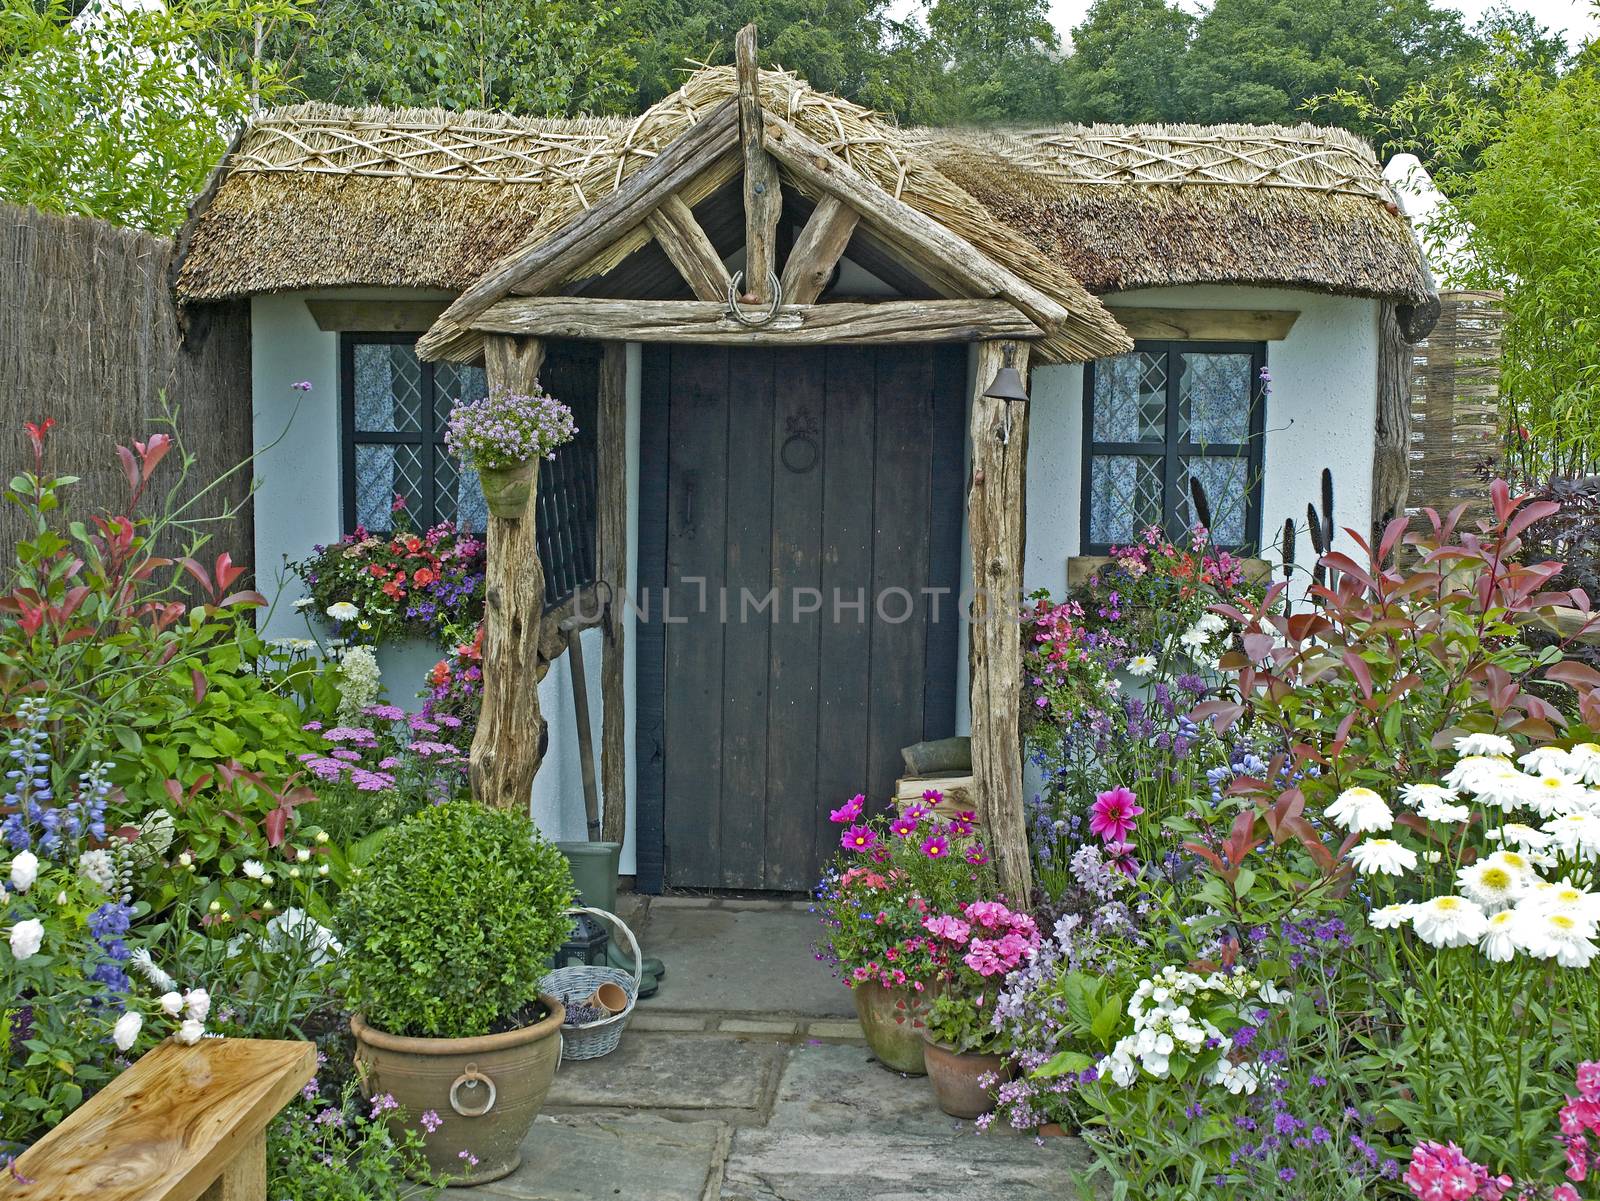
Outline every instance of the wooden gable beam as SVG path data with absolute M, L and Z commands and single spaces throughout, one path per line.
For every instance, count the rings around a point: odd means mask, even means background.
M 740 346 L 875 345 L 994 339 L 1038 339 L 1043 333 L 1010 303 L 994 300 L 968 300 L 856 302 L 784 306 L 771 322 L 755 327 L 745 326 L 727 315 L 726 301 L 614 300 L 589 296 L 507 297 L 474 320 L 477 334 Z
M 930 273 L 954 280 L 978 298 L 1000 298 L 1012 303 L 1048 334 L 1057 331 L 1071 319 L 1063 306 L 983 254 L 971 244 L 910 205 L 894 197 L 780 117 L 766 113 L 766 149 L 802 185 L 820 194 L 834 196 L 857 211 L 870 228 L 918 267 L 925 266 Z
M 804 226 L 789 256 L 782 273 L 781 290 L 785 303 L 808 304 L 815 302 L 827 285 L 859 222 L 859 214 L 836 196 L 828 195 L 819 202 Z
M 702 301 L 726 301 L 731 282 L 728 272 L 709 237 L 696 219 L 688 204 L 677 194 L 668 197 L 646 220 L 649 230 L 687 283 L 696 298 Z
M 746 226 L 745 294 L 751 303 L 769 304 L 775 272 L 777 232 L 781 213 L 781 191 L 778 167 L 764 149 L 765 131 L 760 103 L 756 26 L 749 23 L 736 34 L 735 54 L 741 145 L 744 162 L 744 191 Z
M 662 149 L 656 157 L 583 215 L 545 239 L 502 258 L 452 304 L 417 345 L 424 359 L 469 359 L 477 356 L 482 340 L 471 332 L 472 319 L 515 289 L 538 294 L 558 286 L 617 239 L 643 223 L 665 194 L 675 193 L 717 162 L 735 138 L 738 122 L 738 103 L 731 98 Z

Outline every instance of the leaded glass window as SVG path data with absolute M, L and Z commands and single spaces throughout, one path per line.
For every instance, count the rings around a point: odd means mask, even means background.
M 1255 547 L 1260 537 L 1260 479 L 1265 397 L 1260 378 L 1265 362 L 1265 344 L 1139 342 L 1130 353 L 1090 364 L 1086 371 L 1085 457 L 1082 538 L 1085 553 L 1103 553 L 1113 545 L 1126 544 L 1152 524 L 1175 536 L 1193 524 L 1191 481 L 1200 485 L 1212 513 L 1212 542 L 1238 551 Z
M 346 334 L 341 341 L 344 474 L 344 524 L 348 533 L 358 525 L 377 534 L 392 531 L 397 497 L 402 500 L 411 528 L 427 528 L 446 520 L 480 533 L 487 526 L 487 510 L 476 474 L 449 455 L 443 438 L 455 402 L 484 397 L 488 386 L 482 367 L 421 361 L 414 350 L 414 334 Z M 546 604 L 555 605 L 595 580 L 595 423 L 597 411 L 598 358 L 592 347 L 552 343 L 541 371 L 541 384 L 573 409 L 579 436 L 541 465 L 536 515 L 541 556 L 546 576 Z

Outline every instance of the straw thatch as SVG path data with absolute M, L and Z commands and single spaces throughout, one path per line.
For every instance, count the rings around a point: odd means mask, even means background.
M 1393 210 L 1371 149 L 1345 133 L 1311 127 L 1099 127 L 1028 132 L 905 130 L 780 72 L 762 72 L 762 102 L 892 193 L 985 250 L 998 262 L 1062 302 L 1074 316 L 1068 357 L 1092 357 L 1120 346 L 1120 334 L 1078 284 L 1097 292 L 1204 281 L 1280 285 L 1417 301 L 1429 292 L 1409 227 Z M 358 285 L 462 290 L 502 257 L 543 237 L 607 194 L 670 141 L 736 91 L 731 68 L 708 68 L 642 116 L 631 120 L 529 120 L 491 114 L 297 107 L 264 114 L 246 130 L 222 164 L 186 227 L 178 294 L 189 302 L 268 291 Z
M 995 217 L 1017 229 L 1097 294 L 1140 288 L 1205 283 L 1287 286 L 1419 303 L 1430 291 L 1410 226 L 1394 207 L 1375 156 L 1366 143 L 1344 131 L 1305 125 L 1294 127 L 1224 126 L 1094 126 L 1022 133 L 920 130 L 912 142 L 945 174 L 980 199 Z

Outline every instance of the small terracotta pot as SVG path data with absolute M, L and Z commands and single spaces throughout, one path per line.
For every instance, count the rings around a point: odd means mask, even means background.
M 932 997 L 929 991 L 917 992 L 909 987 L 889 989 L 876 982 L 856 984 L 852 991 L 859 1020 L 868 1045 L 880 1062 L 889 1069 L 909 1075 L 926 1075 L 923 1032 Z
M 628 1000 L 627 992 L 617 983 L 607 982 L 600 985 L 586 1002 L 599 1007 L 614 1015 L 622 1012 L 627 1008 Z
M 956 1051 L 933 1040 L 924 1032 L 924 1054 L 926 1067 L 940 1110 L 951 1116 L 961 1118 L 976 1118 L 994 1107 L 994 1086 L 985 1087 L 978 1082 L 987 1075 L 992 1075 L 998 1081 L 1005 1074 L 1006 1060 L 1002 1055 Z
M 1044 1123 L 1037 1128 L 1037 1134 L 1041 1137 L 1068 1137 L 1070 1133 L 1059 1123 Z
M 435 1133 L 424 1133 L 424 1151 L 430 1170 L 453 1184 L 477 1184 L 503 1177 L 520 1166 L 520 1146 L 544 1102 L 552 1084 L 560 1056 L 560 1029 L 566 1010 L 553 996 L 540 996 L 548 1015 L 536 1024 L 503 1033 L 460 1039 L 415 1038 L 393 1035 L 370 1026 L 358 1014 L 351 1017 L 351 1029 L 357 1041 L 356 1061 L 367 1095 L 392 1094 L 404 1115 L 403 1123 L 391 1118 L 397 1138 L 405 1125 L 416 1129 L 420 1116 L 431 1109 L 445 1121 Z
M 494 516 L 511 520 L 521 519 L 527 511 L 538 469 L 538 460 L 534 459 L 505 468 L 478 467 L 478 475 L 488 511 Z

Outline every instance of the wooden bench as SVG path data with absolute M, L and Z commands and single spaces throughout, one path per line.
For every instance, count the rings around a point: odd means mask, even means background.
M 15 1160 L 14 1174 L 0 1172 L 0 1198 L 5 1201 L 259 1201 L 267 1199 L 266 1127 L 316 1071 L 316 1053 L 311 1043 L 241 1039 L 204 1039 L 188 1047 L 169 1040 L 149 1052 Z

